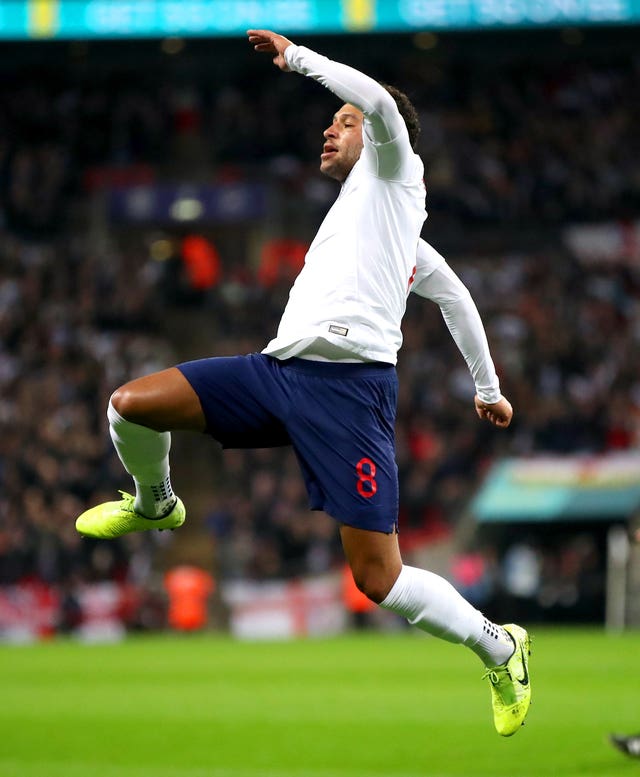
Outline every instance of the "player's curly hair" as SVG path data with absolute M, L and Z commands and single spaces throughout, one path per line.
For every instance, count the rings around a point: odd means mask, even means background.
M 405 122 L 409 135 L 411 145 L 414 151 L 417 151 L 421 129 L 418 114 L 414 106 L 408 96 L 396 87 L 383 83 L 381 84 L 394 99 L 399 111 Z

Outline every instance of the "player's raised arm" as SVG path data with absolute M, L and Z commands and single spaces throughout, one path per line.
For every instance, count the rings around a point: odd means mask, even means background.
M 268 30 L 249 30 L 247 34 L 256 51 L 272 55 L 274 64 L 282 70 L 291 70 L 315 79 L 345 102 L 358 108 L 364 114 L 364 133 L 372 143 L 383 148 L 382 153 L 390 157 L 384 164 L 391 171 L 398 168 L 402 160 L 400 150 L 407 158 L 414 154 L 405 121 L 399 110 L 396 100 L 388 90 L 376 80 L 349 66 L 329 59 L 303 46 L 296 45 L 284 37 Z M 385 144 L 390 144 L 390 148 L 384 148 Z M 382 171 L 382 175 L 392 174 Z
M 500 427 L 507 427 L 511 422 L 513 411 L 510 403 L 500 392 L 499 382 L 491 355 L 483 323 L 469 291 L 445 260 L 432 246 L 420 238 L 417 252 L 416 277 L 412 291 L 435 302 L 440 308 L 442 315 L 451 334 L 466 362 L 475 384 L 476 392 L 474 403 L 477 415 Z

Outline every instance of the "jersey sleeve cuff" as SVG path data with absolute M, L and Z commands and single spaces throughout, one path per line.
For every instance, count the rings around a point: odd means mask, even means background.
M 494 404 L 498 402 L 503 397 L 498 387 L 497 389 L 490 388 L 482 388 L 476 387 L 476 393 L 478 397 L 483 403 L 488 404 Z
M 299 73 L 299 69 L 295 61 L 297 52 L 303 47 L 293 43 L 287 47 L 284 52 L 284 58 L 286 63 L 289 68 Z

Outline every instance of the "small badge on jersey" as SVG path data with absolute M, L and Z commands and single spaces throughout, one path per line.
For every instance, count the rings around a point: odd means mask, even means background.
M 334 324 L 330 324 L 328 329 L 330 333 L 346 337 L 348 334 L 348 328 Z

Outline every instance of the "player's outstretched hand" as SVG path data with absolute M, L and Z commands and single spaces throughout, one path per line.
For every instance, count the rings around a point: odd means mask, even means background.
M 513 410 L 511 404 L 505 397 L 501 397 L 498 402 L 490 404 L 482 402 L 477 395 L 474 398 L 475 407 L 479 418 L 486 419 L 496 426 L 505 428 L 510 425 L 513 415 Z
M 284 57 L 284 51 L 293 43 L 283 36 L 268 30 L 248 30 L 247 33 L 249 42 L 253 44 L 255 51 L 273 55 L 273 63 L 281 70 L 286 72 L 290 70 Z

